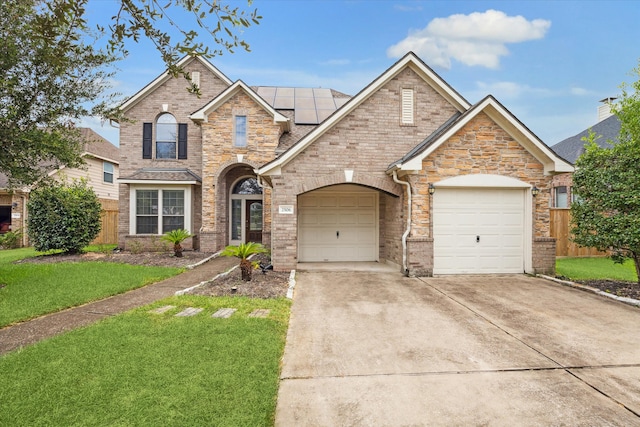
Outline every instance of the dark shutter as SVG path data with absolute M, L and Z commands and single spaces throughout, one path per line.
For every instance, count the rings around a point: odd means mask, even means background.
M 152 159 L 152 137 L 153 123 L 143 123 L 143 159 Z
M 178 159 L 187 159 L 187 124 L 178 124 Z

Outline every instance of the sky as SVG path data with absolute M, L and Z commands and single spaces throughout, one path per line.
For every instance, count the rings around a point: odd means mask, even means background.
M 240 36 L 251 46 L 251 53 L 240 49 L 209 60 L 232 81 L 241 80 L 251 86 L 283 86 L 331 88 L 354 96 L 408 52 L 412 51 L 473 105 L 490 93 L 549 146 L 553 145 L 597 123 L 597 109 L 602 99 L 620 94 L 622 82 L 631 83 L 639 78 L 633 72 L 640 60 L 640 1 L 627 0 L 589 1 L 513 1 L 275 0 L 255 0 L 252 5 L 262 17 L 260 24 L 246 28 Z M 119 63 L 112 87 L 125 98 L 133 95 L 161 74 L 165 68 L 160 56 L 147 40 L 128 44 L 129 55 Z M 116 0 L 89 0 L 88 17 L 90 24 L 107 24 L 118 8 Z M 118 129 L 89 117 L 84 123 L 118 146 Z M 235 0 L 231 4 L 246 8 L 246 2 Z M 183 17 L 174 13 L 172 18 L 181 24 Z M 203 41 L 213 43 L 212 39 L 202 36 Z

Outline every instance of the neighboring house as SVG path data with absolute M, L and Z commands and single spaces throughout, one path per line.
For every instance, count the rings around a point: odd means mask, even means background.
M 261 242 L 270 248 L 275 270 L 293 269 L 301 262 L 388 262 L 410 275 L 485 273 L 553 272 L 555 264 L 555 240 L 549 236 L 549 199 L 534 195 L 550 191 L 553 175 L 573 170 L 491 95 L 472 105 L 420 59 L 410 52 L 353 97 L 324 88 L 252 87 L 239 80 L 233 82 L 205 59 L 186 57 L 180 63 L 203 92 L 201 98 L 186 91 L 187 82 L 164 73 L 119 107 L 128 120 L 120 122 L 121 157 L 119 243 L 124 249 L 137 242 L 151 248 L 158 236 L 174 228 L 185 228 L 195 235 L 186 246 L 209 252 L 246 241 Z
M 600 147 L 609 148 L 618 141 L 621 125 L 618 117 L 611 113 L 608 103 L 616 98 L 607 98 L 599 101 L 603 103 L 598 110 L 598 118 L 599 122 L 587 129 L 550 147 L 560 156 L 574 165 L 578 158 L 585 150 L 586 142 L 582 139 L 588 136 L 590 130 L 594 132 L 597 137 L 596 142 Z M 572 173 L 557 174 L 553 180 L 550 205 L 554 208 L 569 208 L 571 203 L 574 199 L 572 188 Z
M 80 128 L 81 134 L 85 142 L 82 155 L 87 165 L 82 168 L 63 168 L 52 170 L 48 175 L 56 179 L 69 181 L 74 179 L 85 178 L 93 189 L 103 205 L 117 208 L 118 192 L 117 180 L 119 176 L 119 149 L 89 128 Z M 13 229 L 26 231 L 26 226 L 28 213 L 26 207 L 31 189 L 27 186 L 9 189 L 7 176 L 0 173 L 0 234 Z M 23 245 L 28 244 L 26 233 L 23 233 Z

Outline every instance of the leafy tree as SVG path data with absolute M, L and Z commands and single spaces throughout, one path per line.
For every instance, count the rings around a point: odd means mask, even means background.
M 228 246 L 221 252 L 221 256 L 234 257 L 240 258 L 240 262 L 241 276 L 243 281 L 252 281 L 252 270 L 257 267 L 247 259 L 253 254 L 266 253 L 267 249 L 262 244 L 251 242 L 246 243 L 243 243 L 237 246 Z
M 601 148 L 595 143 L 596 135 L 591 131 L 586 139 L 586 150 L 576 162 L 576 171 L 573 177 L 573 190 L 579 201 L 571 204 L 573 241 L 582 246 L 595 247 L 600 250 L 610 250 L 611 257 L 615 262 L 622 263 L 627 257 L 634 261 L 640 285 L 640 170 L 638 166 L 640 162 L 640 79 L 630 87 L 623 85 L 623 93 L 619 103 L 612 105 L 612 109 L 621 121 L 621 129 L 618 143 L 609 149 Z M 635 72 L 640 76 L 640 72 L 637 68 Z
M 106 109 L 106 99 L 100 100 L 101 95 L 107 87 L 106 81 L 111 74 L 103 68 L 113 62 L 114 57 L 96 50 L 93 46 L 82 41 L 87 28 L 82 16 L 85 9 L 79 4 L 64 8 L 57 7 L 57 2 L 41 3 L 36 0 L 5 0 L 0 3 L 0 98 L 0 171 L 8 175 L 11 184 L 32 184 L 46 175 L 47 169 L 62 166 L 76 167 L 82 164 L 81 155 L 82 143 L 79 134 L 73 130 L 73 124 L 83 116 L 96 114 Z M 88 102 L 96 102 L 95 107 L 87 107 Z
M 166 241 L 173 244 L 174 254 L 177 257 L 183 257 L 183 249 L 181 245 L 182 242 L 192 236 L 187 230 L 181 229 L 176 229 L 166 233 L 162 236 L 162 240 Z
M 83 144 L 74 126 L 82 116 L 115 117 L 113 97 L 106 95 L 112 66 L 117 58 L 128 55 L 126 44 L 146 38 L 153 42 L 173 76 L 189 76 L 174 64 L 185 54 L 211 57 L 238 47 L 249 50 L 249 45 L 238 37 L 239 29 L 260 23 L 257 11 L 246 11 L 217 0 L 169 0 L 162 5 L 156 0 L 116 0 L 111 24 L 106 27 L 90 26 L 86 17 L 87 0 L 3 0 L 0 4 L 0 137 L 0 171 L 8 176 L 12 186 L 33 184 L 45 176 L 48 169 L 59 166 L 76 167 L 84 163 L 80 157 Z M 185 13 L 192 18 L 186 27 L 181 27 L 171 15 Z M 210 50 L 205 44 L 209 41 L 200 38 L 197 29 L 207 33 L 216 47 Z M 107 38 L 106 49 L 96 48 L 97 39 L 104 34 Z M 169 32 L 159 29 L 168 27 L 178 34 L 178 42 Z M 196 86 L 186 83 L 196 93 Z
M 60 250 L 67 253 L 78 253 L 93 240 L 97 237 L 101 228 L 101 205 L 92 188 L 88 186 L 85 180 L 79 180 L 70 184 L 53 182 L 47 185 L 43 185 L 32 192 L 27 206 L 29 214 L 28 221 L 28 235 L 35 249 L 39 251 Z

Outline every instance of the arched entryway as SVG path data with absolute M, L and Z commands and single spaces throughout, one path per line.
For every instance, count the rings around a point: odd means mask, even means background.
M 231 186 L 229 198 L 229 245 L 237 245 L 241 243 L 250 242 L 262 243 L 263 222 L 263 190 L 260 186 L 255 176 L 243 176 L 235 181 Z

